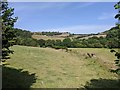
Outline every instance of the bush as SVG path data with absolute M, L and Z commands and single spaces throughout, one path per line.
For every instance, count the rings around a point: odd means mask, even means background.
M 59 49 L 67 49 L 67 47 L 63 46 L 52 46 L 52 48 Z

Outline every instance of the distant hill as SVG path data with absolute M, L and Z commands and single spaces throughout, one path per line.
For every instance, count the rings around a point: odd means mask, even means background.
M 68 32 L 32 32 L 24 30 L 18 29 L 16 29 L 16 33 L 17 39 L 16 44 L 18 45 L 33 46 L 50 47 L 54 48 L 58 47 L 56 48 L 63 46 L 61 47 L 76 48 L 74 47 L 79 48 L 79 47 L 83 48 L 87 48 L 85 47 L 93 48 L 108 47 L 112 47 L 117 48 L 119 46 L 118 43 L 118 32 L 117 32 L 118 30 L 114 27 L 109 30 L 99 33 L 95 34 L 91 33 L 93 34 L 72 34 Z
M 113 27 L 109 30 L 107 30 L 101 33 L 106 34 L 107 34 L 111 32 L 116 32 L 118 28 L 117 27 Z
M 93 34 L 72 34 L 68 32 L 43 32 L 45 33 L 41 32 L 31 32 L 33 33 L 32 36 L 34 38 L 38 40 L 41 39 L 48 40 L 49 39 L 56 40 L 60 39 L 58 40 L 62 40 L 69 37 L 69 38 L 73 39 L 72 38 L 87 39 L 91 37 L 95 37 L 93 36 L 98 37 L 106 37 L 106 34 L 105 33 Z M 57 33 L 57 34 L 56 35 L 56 33 Z
M 62 40 L 68 37 L 70 37 L 70 33 L 68 32 L 31 32 L 33 33 L 32 37 L 35 39 L 39 40 L 40 39 L 48 40 L 49 39 L 56 40 L 60 39 L 58 40 Z
M 69 37 L 69 38 L 73 39 L 71 38 L 83 39 L 87 39 L 93 37 L 99 37 L 97 38 L 102 37 L 104 37 L 105 38 L 108 34 L 117 33 L 116 30 L 117 32 L 117 28 L 115 27 L 111 28 L 110 30 L 106 30 L 106 31 L 95 34 L 94 33 L 88 34 L 72 34 L 69 32 L 49 32 L 51 31 L 47 32 L 32 32 L 25 30 L 20 29 L 15 29 L 15 32 L 17 30 L 17 36 L 19 37 L 23 37 L 23 38 L 27 37 L 31 38 L 31 37 L 38 40 L 40 39 L 49 40 L 47 39 L 56 40 L 62 40 Z

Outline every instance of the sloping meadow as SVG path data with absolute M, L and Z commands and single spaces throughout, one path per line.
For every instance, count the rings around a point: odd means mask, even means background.
M 114 63 L 114 56 L 111 52 L 110 54 L 108 49 L 98 48 L 100 49 L 94 48 L 90 48 L 92 49 L 86 48 L 69 49 L 67 53 L 65 50 L 57 50 L 49 48 L 30 47 L 24 46 L 16 46 L 18 45 L 14 46 L 11 48 L 15 51 L 13 55 L 11 55 L 11 59 L 7 61 L 8 65 L 6 65 L 6 67 L 18 69 L 22 69 L 23 71 L 27 71 L 31 74 L 34 73 L 36 77 L 36 81 L 29 87 L 36 88 L 84 88 L 85 85 L 89 82 L 94 79 L 97 86 L 92 86 L 95 87 L 103 87 L 101 88 L 108 87 L 117 87 L 117 76 L 109 71 L 110 70 L 103 66 L 105 65 L 100 65 L 104 62 L 113 63 Z M 100 82 L 99 79 L 106 80 L 111 80 L 116 81 L 111 83 L 111 81 L 105 82 Z M 94 55 L 93 57 L 89 57 L 87 54 L 89 53 L 90 54 L 94 53 Z M 19 76 L 19 79 L 24 79 L 21 77 Z M 100 59 L 102 62 L 102 63 L 99 62 Z M 10 77 L 8 78 L 12 78 L 14 77 Z M 29 84 L 29 79 L 28 82 Z

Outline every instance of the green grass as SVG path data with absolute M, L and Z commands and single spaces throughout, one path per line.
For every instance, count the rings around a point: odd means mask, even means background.
M 32 82 L 30 83 L 29 79 L 25 79 L 25 83 L 28 81 L 27 87 L 30 85 L 30 87 L 35 88 L 64 88 L 68 87 L 73 88 L 80 87 L 84 87 L 84 85 L 92 79 L 96 79 L 99 80 L 99 78 L 105 79 L 108 80 L 116 80 L 117 78 L 114 74 L 110 72 L 105 68 L 100 65 L 102 64 L 97 62 L 100 60 L 106 60 L 106 62 L 108 61 L 113 62 L 114 58 L 115 58 L 113 54 L 109 53 L 109 50 L 107 49 L 100 49 L 86 48 L 70 49 L 73 51 L 69 52 L 65 52 L 64 50 L 57 50 L 49 48 L 30 47 L 24 46 L 14 46 L 11 48 L 15 51 L 13 55 L 11 55 L 11 59 L 7 61 L 10 65 L 8 65 L 5 67 L 12 68 L 13 68 L 20 71 L 20 69 L 23 69 L 21 73 L 25 71 L 28 71 L 27 75 L 25 74 L 26 77 L 31 78 L 31 74 L 34 73 L 35 73 L 36 78 L 37 78 L 35 83 L 31 84 Z M 88 52 L 94 52 L 97 58 L 88 58 L 86 60 L 84 54 Z M 8 76 L 10 75 L 8 74 L 6 74 L 7 78 L 13 78 Z M 21 80 L 26 78 L 24 78 L 19 76 L 20 81 Z M 18 86 L 25 87 L 25 85 L 23 81 L 24 86 L 20 85 Z M 18 74 L 15 74 L 16 78 Z M 32 77 L 34 80 L 33 76 Z M 112 82 L 111 85 L 112 87 Z
M 86 57 L 87 53 L 88 53 L 92 54 L 91 53 L 95 54 L 95 57 L 91 59 L 95 59 L 97 61 L 103 66 L 109 69 L 115 68 L 114 60 L 117 59 L 114 55 L 114 54 L 110 52 L 110 49 L 104 48 L 76 48 L 72 49 L 71 47 L 72 52 L 76 53 L 78 56 L 79 57 L 83 59 Z

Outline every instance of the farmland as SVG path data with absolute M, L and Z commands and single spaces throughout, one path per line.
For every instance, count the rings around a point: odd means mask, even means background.
M 66 34 L 66 32 L 64 35 L 64 33 L 60 35 L 55 35 L 51 36 L 41 35 L 34 34 L 33 33 L 32 38 L 39 40 L 40 39 L 49 40 L 47 39 L 56 40 L 62 40 L 68 37 L 72 39 L 74 38 L 87 39 L 93 37 L 99 37 L 97 38 L 102 37 L 106 37 L 106 34 L 100 35 L 102 34 L 95 35 L 87 34 L 83 35 L 85 34 L 78 34 L 77 36 L 77 34 L 70 36 L 70 34 Z

